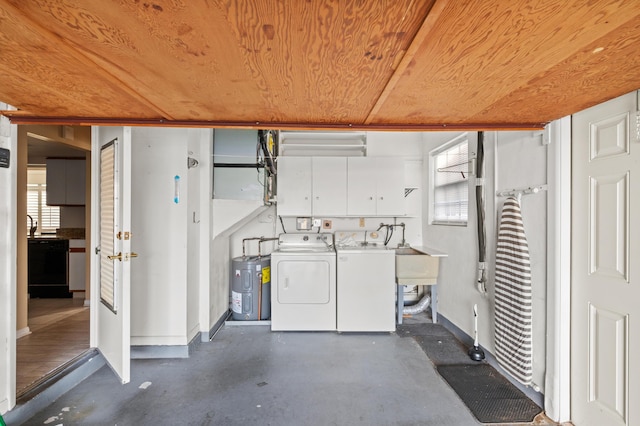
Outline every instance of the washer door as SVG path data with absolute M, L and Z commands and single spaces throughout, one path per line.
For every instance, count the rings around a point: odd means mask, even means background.
M 275 282 L 277 302 L 281 304 L 327 304 L 330 300 L 330 285 L 331 281 L 330 272 L 330 264 L 327 260 L 317 259 L 293 259 L 291 260 L 281 260 L 277 265 L 277 284 Z

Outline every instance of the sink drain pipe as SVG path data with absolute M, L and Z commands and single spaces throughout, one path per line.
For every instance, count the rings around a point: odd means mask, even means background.
M 403 307 L 403 315 L 415 315 L 423 312 L 429 307 L 431 300 L 431 296 L 427 293 L 420 301 L 413 305 Z

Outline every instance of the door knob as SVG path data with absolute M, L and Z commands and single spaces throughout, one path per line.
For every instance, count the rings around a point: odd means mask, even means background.
M 129 257 L 133 258 L 137 258 L 138 256 L 138 254 L 134 252 L 131 252 L 129 255 Z

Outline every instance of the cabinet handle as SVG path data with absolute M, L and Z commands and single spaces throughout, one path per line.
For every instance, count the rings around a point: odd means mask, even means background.
M 373 197 L 369 197 L 369 200 L 373 200 Z
M 380 200 L 383 200 L 385 198 L 381 197 L 380 196 Z

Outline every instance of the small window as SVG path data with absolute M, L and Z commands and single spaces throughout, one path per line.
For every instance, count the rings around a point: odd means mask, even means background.
M 445 144 L 440 148 L 431 153 L 432 177 L 431 191 L 432 195 L 432 224 L 466 225 L 468 218 L 468 211 L 469 191 L 468 184 L 469 170 L 468 139 L 466 134 Z
M 60 226 L 60 207 L 46 205 L 46 170 L 43 168 L 30 168 L 28 172 L 27 197 L 27 233 L 29 234 L 33 219 L 33 226 L 36 227 L 35 234 L 38 235 L 55 233 Z

